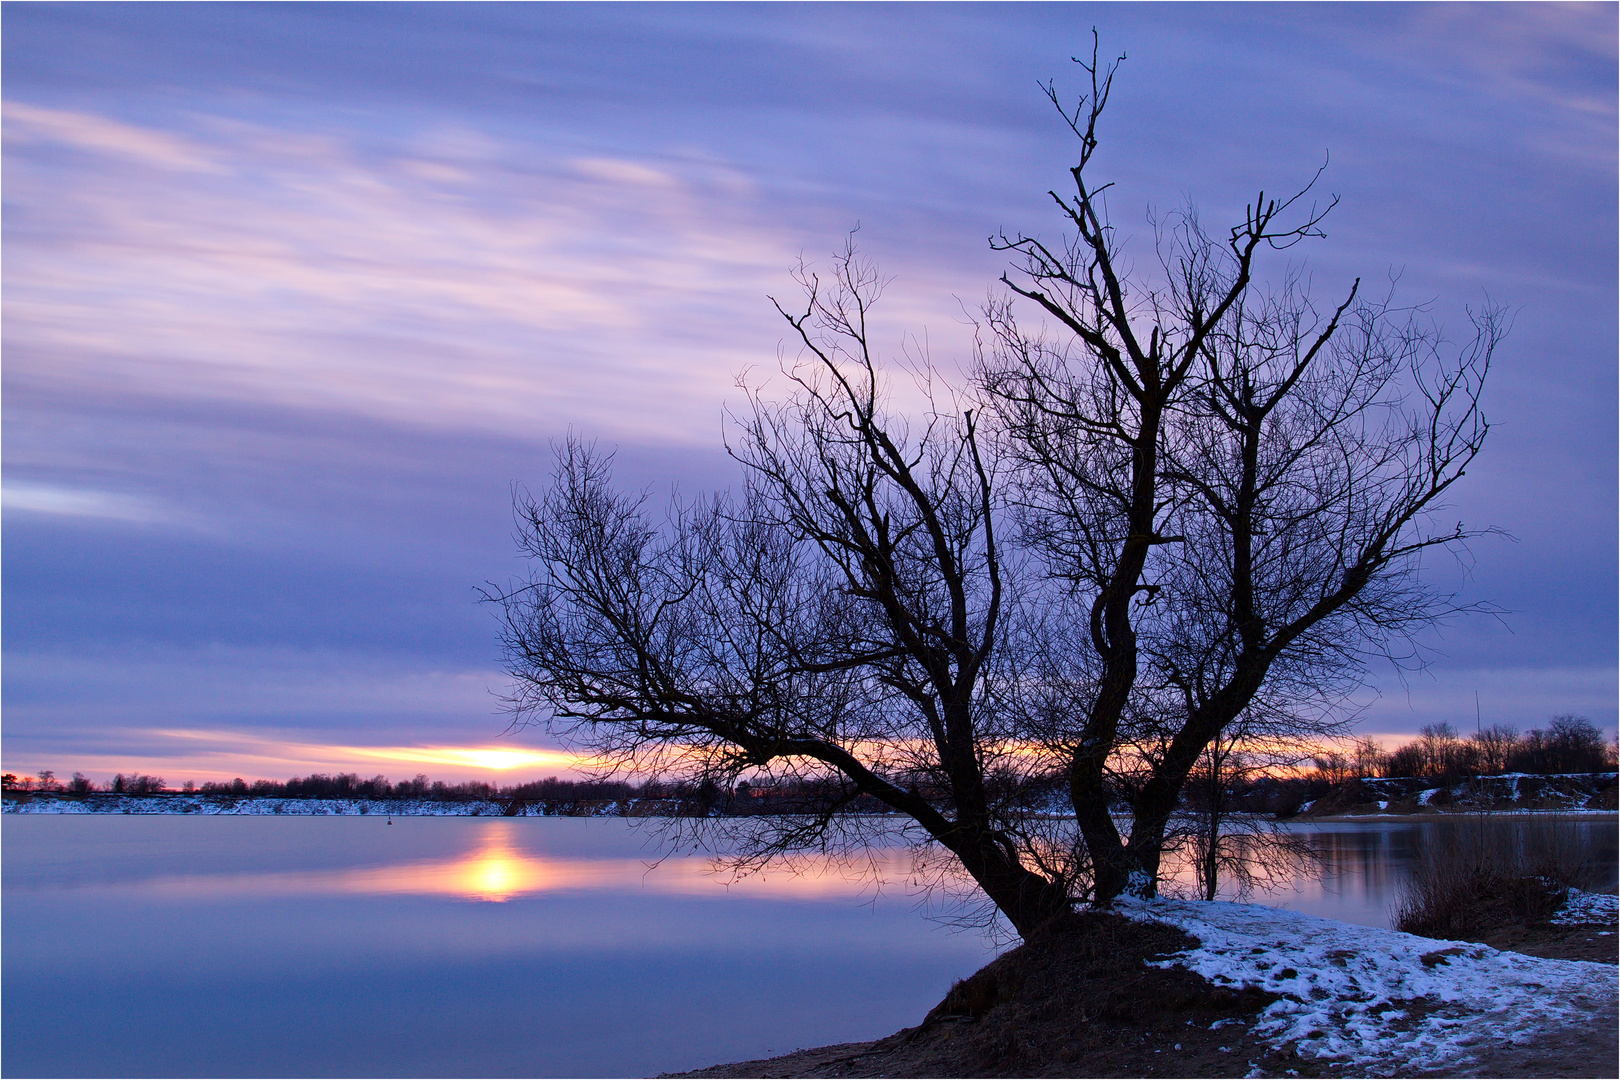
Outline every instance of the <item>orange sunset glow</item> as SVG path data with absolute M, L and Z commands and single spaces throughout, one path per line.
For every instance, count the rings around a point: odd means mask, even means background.
M 366 745 L 316 743 L 234 731 L 198 729 L 160 729 L 135 732 L 141 752 L 116 755 L 85 755 L 65 764 L 101 781 L 118 772 L 138 772 L 161 776 L 176 786 L 189 779 L 197 782 L 286 778 L 291 775 L 353 773 L 368 776 L 381 773 L 400 780 L 421 772 L 446 781 L 493 780 L 520 770 L 525 778 L 582 776 L 593 765 L 590 758 L 558 749 L 504 745 Z M 7 755 L 5 770 L 31 776 L 48 767 L 65 776 L 64 762 Z
M 825 858 L 807 858 L 791 867 L 737 877 L 706 854 L 679 854 L 647 858 L 558 856 L 526 849 L 523 842 L 538 835 L 524 823 L 493 819 L 479 824 L 477 847 L 456 857 L 335 870 L 278 871 L 201 876 L 157 877 L 143 887 L 163 895 L 194 897 L 301 895 L 426 896 L 495 904 L 550 893 L 598 890 L 701 897 L 730 892 L 761 898 L 809 900 L 870 897 L 877 879 L 895 885 L 911 879 L 911 852 L 897 848 L 874 848 L 855 863 L 846 866 Z

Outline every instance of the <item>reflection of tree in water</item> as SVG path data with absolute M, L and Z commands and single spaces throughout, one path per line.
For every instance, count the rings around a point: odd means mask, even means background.
M 1309 837 L 1321 863 L 1323 888 L 1340 893 L 1350 890 L 1362 896 L 1377 898 L 1387 895 L 1394 887 L 1400 874 L 1397 868 L 1410 863 L 1414 831 L 1412 827 L 1379 826 L 1371 829 L 1365 828 L 1312 832 Z
M 1381 903 L 1392 902 L 1426 852 L 1444 851 L 1462 844 L 1485 845 L 1505 858 L 1527 858 L 1551 847 L 1570 849 L 1593 867 L 1594 888 L 1614 889 L 1620 837 L 1610 820 L 1574 819 L 1560 815 L 1514 816 L 1471 816 L 1412 822 L 1376 822 L 1296 826 L 1271 834 L 1261 832 L 1227 838 L 1243 847 L 1242 857 L 1256 866 L 1271 867 L 1276 883 L 1269 887 L 1255 885 L 1255 894 L 1301 888 L 1312 879 L 1327 893 Z M 1190 895 L 1195 875 L 1187 855 L 1180 856 L 1168 877 Z M 1311 856 L 1303 862 L 1290 855 L 1289 839 L 1307 844 Z M 1242 895 L 1236 886 L 1220 890 L 1223 899 Z
M 1260 818 L 1243 817 L 1222 822 L 1225 833 L 1213 834 L 1194 820 L 1166 859 L 1163 891 L 1205 899 L 1264 899 L 1268 895 L 1295 888 L 1304 880 L 1320 877 L 1321 856 L 1311 837 L 1290 830 L 1284 825 Z M 1213 861 L 1218 877 L 1210 872 Z

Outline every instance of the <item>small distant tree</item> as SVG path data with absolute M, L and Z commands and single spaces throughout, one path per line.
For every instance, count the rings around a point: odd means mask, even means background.
M 1327 751 L 1313 756 L 1312 761 L 1320 780 L 1331 785 L 1337 785 L 1342 783 L 1353 775 L 1352 760 L 1345 754 L 1338 751 Z
M 1387 759 L 1378 743 L 1370 737 L 1357 737 L 1352 740 L 1351 758 L 1354 775 L 1359 778 L 1370 778 L 1382 775 Z
M 426 775 L 419 773 L 409 781 L 402 781 L 395 785 L 395 795 L 399 797 L 422 798 L 426 796 L 429 790 L 430 783 Z
M 1310 750 L 1309 737 L 1302 734 L 1314 726 L 1295 717 L 1267 716 L 1253 708 L 1206 746 L 1184 789 L 1185 814 L 1167 833 L 1168 842 L 1186 849 L 1200 898 L 1214 901 L 1224 883 L 1234 887 L 1239 898 L 1291 879 L 1295 871 L 1314 857 L 1307 838 L 1289 832 L 1274 818 L 1241 812 L 1237 792 L 1281 768 L 1298 764 Z
M 1472 737 L 1481 775 L 1499 775 L 1507 771 L 1511 760 L 1519 745 L 1519 734 L 1515 726 L 1507 724 L 1494 724 L 1489 727 L 1478 730 Z
M 1448 722 L 1422 726 L 1418 743 L 1424 764 L 1423 775 L 1439 780 L 1453 781 L 1462 776 L 1478 772 L 1477 744 L 1466 742 L 1461 738 L 1456 727 Z
M 77 771 L 73 773 L 69 786 L 69 790 L 76 794 L 83 794 L 92 791 L 94 787 L 93 783 L 83 774 Z
M 1571 714 L 1552 717 L 1546 729 L 1531 729 L 1520 742 L 1513 754 L 1513 767 L 1519 771 L 1547 773 L 1568 773 L 1601 771 L 1609 767 L 1611 759 L 1603 734 L 1589 718 Z

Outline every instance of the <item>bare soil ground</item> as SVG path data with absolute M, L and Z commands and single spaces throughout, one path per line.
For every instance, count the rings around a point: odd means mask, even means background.
M 1542 924 L 1531 926 L 1504 926 L 1478 937 L 1479 942 L 1500 950 L 1510 950 L 1541 958 L 1592 961 L 1615 964 L 1620 961 L 1620 936 L 1613 925 L 1562 926 Z
M 1276 1054 L 1258 1045 L 1248 1032 L 1257 1013 L 1274 999 L 1261 991 L 1232 992 L 1180 968 L 1154 969 L 1143 961 L 1193 946 L 1193 940 L 1175 928 L 1133 922 L 1110 913 L 1081 913 L 1058 923 L 956 985 L 919 1025 L 878 1041 L 806 1050 L 778 1058 L 724 1065 L 681 1075 L 695 1077 L 1033 1077 L 1056 1076 L 1121 1077 L 1241 1077 L 1260 1064 L 1270 1073 L 1292 1068 L 1309 1077 L 1315 1072 L 1289 1054 Z
M 1256 1014 L 1274 998 L 1255 989 L 1238 992 L 1216 986 L 1183 968 L 1150 968 L 1145 961 L 1189 948 L 1195 942 L 1179 930 L 1104 913 L 1080 913 L 1051 927 L 956 985 L 919 1025 L 877 1041 L 808 1049 L 773 1059 L 726 1064 L 677 1075 L 687 1077 L 1242 1077 L 1258 1069 L 1264 1076 L 1341 1076 L 1343 1067 L 1295 1057 L 1289 1047 L 1271 1050 L 1250 1035 Z M 1609 1015 L 1580 1030 L 1552 1032 L 1532 1046 L 1504 1047 L 1465 1065 L 1456 1075 L 1484 1077 L 1617 1077 L 1616 1016 Z M 1522 930 L 1515 942 L 1495 946 L 1553 958 L 1617 961 L 1614 927 L 1540 927 Z

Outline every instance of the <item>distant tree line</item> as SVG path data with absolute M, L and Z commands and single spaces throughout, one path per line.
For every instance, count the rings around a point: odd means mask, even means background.
M 1370 739 L 1355 739 L 1348 753 L 1333 751 L 1313 757 L 1317 777 L 1333 785 L 1355 777 L 1410 777 L 1449 783 L 1476 776 L 1493 776 L 1507 773 L 1558 774 L 1603 772 L 1616 770 L 1616 747 L 1588 717 L 1566 714 L 1553 717 L 1545 728 L 1533 728 L 1522 735 L 1514 725 L 1494 724 L 1464 737 L 1452 723 L 1441 723 L 1422 726 L 1418 738 L 1387 753 Z
M 551 808 L 637 801 L 655 803 L 659 811 L 678 814 L 775 814 L 807 811 L 826 797 L 821 784 L 813 781 L 790 783 L 740 783 L 734 788 L 723 788 L 711 782 L 697 783 L 650 778 L 637 782 L 622 780 L 570 780 L 553 777 L 511 785 L 497 785 L 481 781 L 450 783 L 421 774 L 395 783 L 382 774 L 365 779 L 355 773 L 321 774 L 275 780 L 186 781 L 178 790 L 165 786 L 164 778 L 136 773 L 117 775 L 101 785 L 76 772 L 67 784 L 57 779 L 54 770 L 43 770 L 34 776 L 0 775 L 5 790 L 46 793 L 139 795 L 196 794 L 219 798 L 340 799 L 455 802 L 496 801 L 515 807 L 533 803 Z M 864 808 L 875 812 L 885 809 L 875 802 Z
M 365 779 L 354 773 L 316 774 L 284 781 L 235 779 L 228 781 L 185 782 L 177 791 L 215 796 L 309 799 L 347 799 L 451 801 L 524 799 L 538 801 L 591 801 L 649 797 L 690 797 L 697 794 L 651 780 L 638 785 L 622 781 L 575 781 L 552 778 L 515 785 L 500 786 L 476 780 L 452 784 L 433 780 L 422 774 L 394 783 L 382 774 Z M 115 775 L 113 779 L 100 785 L 76 771 L 68 783 L 59 782 L 53 770 L 44 770 L 29 778 L 6 772 L 0 779 L 6 789 L 51 793 L 148 795 L 174 792 L 161 777 L 136 773 Z
M 12 773 L 0 774 L 0 786 L 7 790 L 35 791 L 39 792 L 83 794 L 100 791 L 122 794 L 144 795 L 166 791 L 164 778 L 135 773 L 128 775 L 116 774 L 113 780 L 99 786 L 80 772 L 74 772 L 70 780 L 65 782 L 58 780 L 54 770 L 42 770 L 32 777 L 21 777 Z
M 1356 778 L 1409 777 L 1444 783 L 1507 773 L 1556 774 L 1616 771 L 1616 747 L 1589 718 L 1566 714 L 1521 734 L 1513 725 L 1495 724 L 1463 737 L 1452 723 L 1426 725 L 1415 740 L 1388 752 L 1371 739 L 1354 739 L 1348 752 L 1333 750 L 1311 755 L 1312 770 L 1291 775 L 1265 768 L 1241 769 L 1226 766 L 1183 793 L 1186 808 L 1221 813 L 1292 813 L 1304 802 L 1345 781 Z M 554 808 L 578 804 L 653 802 L 660 812 L 697 815 L 758 815 L 811 813 L 829 797 L 830 779 L 745 778 L 733 786 L 651 778 L 642 781 L 545 779 L 501 786 L 482 781 L 451 783 L 421 775 L 394 783 L 382 774 L 365 779 L 354 773 L 316 774 L 285 780 L 184 782 L 178 792 L 240 798 L 414 800 L 446 802 L 497 801 L 514 807 L 532 803 Z M 97 792 L 140 796 L 173 792 L 159 776 L 120 773 L 102 785 L 75 771 L 66 783 L 49 769 L 27 778 L 6 772 L 0 779 L 6 790 L 77 794 Z M 1060 806 L 1066 781 L 1064 775 L 1001 770 L 987 776 L 987 788 L 999 803 L 1033 813 Z M 923 797 L 938 797 L 932 777 L 919 773 L 908 786 Z M 849 807 L 857 812 L 884 813 L 890 809 L 874 799 L 860 795 Z

